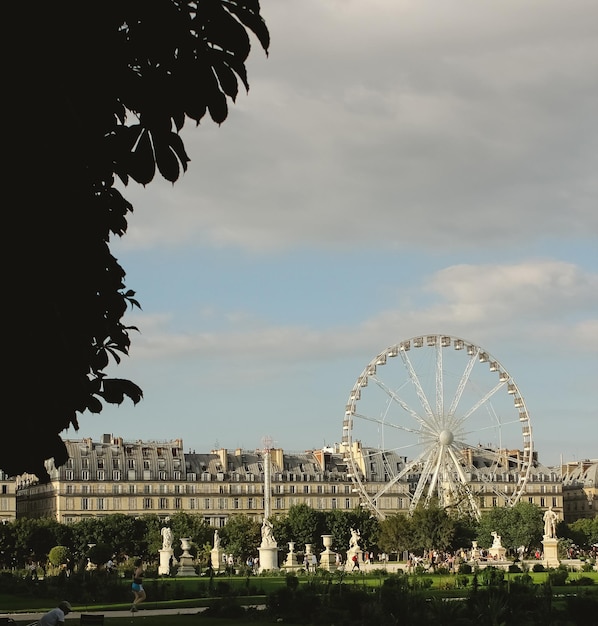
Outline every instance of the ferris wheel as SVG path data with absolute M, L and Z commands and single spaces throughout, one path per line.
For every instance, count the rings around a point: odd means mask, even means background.
M 391 508 L 389 495 L 401 485 L 408 500 L 408 514 L 412 513 L 418 505 L 428 506 L 433 500 L 441 506 L 479 517 L 488 497 L 497 505 L 510 506 L 519 501 L 529 477 L 533 456 L 531 423 L 522 394 L 507 370 L 484 349 L 468 341 L 451 336 L 434 334 L 414 337 L 387 348 L 369 362 L 353 386 L 345 410 L 342 439 L 350 474 L 365 506 L 382 519 Z

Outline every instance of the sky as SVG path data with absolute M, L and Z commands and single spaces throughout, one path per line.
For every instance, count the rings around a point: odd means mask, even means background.
M 64 438 L 100 437 L 104 432 L 130 440 L 183 440 L 185 451 L 208 452 L 215 448 L 258 450 L 267 441 L 290 452 L 312 449 L 340 442 L 345 406 L 352 387 L 366 365 L 382 350 L 412 337 L 436 333 L 462 338 L 482 347 L 507 369 L 524 396 L 540 461 L 547 465 L 598 457 L 598 4 L 593 0 L 450 0 L 261 0 L 262 13 L 271 32 L 271 47 L 267 56 L 254 37 L 248 65 L 249 93 L 242 90 L 221 127 L 207 118 L 197 127 L 189 121 L 182 134 L 191 161 L 187 171 L 175 185 L 157 178 L 145 188 L 132 183 L 122 191 L 134 207 L 126 236 L 110 244 L 143 308 L 127 315 L 125 323 L 137 326 L 129 356 L 108 374 L 133 380 L 145 390 L 141 403 L 106 407 L 100 415 L 81 415 L 79 431 L 64 431 Z

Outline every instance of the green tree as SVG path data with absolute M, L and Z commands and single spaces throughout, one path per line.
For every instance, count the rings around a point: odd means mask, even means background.
M 226 552 L 232 554 L 243 562 L 250 556 L 255 556 L 261 541 L 261 535 L 260 524 L 248 516 L 243 514 L 230 516 L 226 524 L 220 531 L 222 546 Z
M 523 545 L 528 549 L 533 546 L 538 545 L 541 540 L 543 528 L 543 513 L 539 506 L 526 502 L 519 502 L 513 507 L 496 507 L 482 513 L 479 523 L 477 538 L 480 546 L 490 546 L 492 542 L 491 532 L 496 531 L 501 537 L 501 543 L 505 548 L 514 550 Z
M 315 549 L 322 544 L 321 535 L 328 533 L 323 512 L 318 511 L 303 503 L 291 506 L 285 516 L 281 518 L 276 518 L 273 520 L 273 531 L 279 545 L 283 545 L 289 541 L 295 541 L 297 550 L 303 550 L 306 544 L 312 544 Z
M 127 307 L 138 306 L 134 292 L 125 286 L 125 272 L 110 251 L 110 239 L 126 233 L 128 215 L 133 208 L 116 187 L 116 179 L 147 185 L 157 172 L 174 183 L 190 162 L 179 133 L 188 119 L 197 125 L 207 115 L 219 125 L 228 117 L 228 101 L 235 101 L 240 84 L 249 89 L 245 63 L 250 51 L 250 32 L 267 51 L 269 35 L 257 0 L 223 0 L 139 2 L 127 1 L 86 4 L 78 2 L 38 3 L 33 11 L 26 2 L 7 3 L 4 18 L 7 23 L 20 25 L 17 50 L 3 76 L 5 91 L 11 94 L 5 114 L 12 121 L 3 134 L 4 147 L 11 158 L 5 161 L 5 175 L 17 192 L 17 199 L 5 222 L 7 232 L 27 235 L 21 261 L 6 263 L 5 289 L 14 305 L 7 310 L 5 348 L 11 362 L 3 381 L 8 394 L 32 408 L 27 420 L 5 419 L 3 427 L 6 440 L 23 444 L 3 447 L 0 465 L 10 476 L 28 472 L 49 481 L 43 460 L 53 458 L 58 467 L 67 460 L 67 450 L 58 433 L 72 425 L 77 430 L 79 413 L 100 413 L 105 403 L 140 402 L 143 391 L 132 381 L 106 377 L 106 368 L 128 354 L 131 329 L 121 322 Z
M 3 524 L 0 524 L 0 568 L 4 569 L 8 569 L 12 566 L 17 564 L 12 562 L 16 557 L 15 553 L 16 539 L 15 521 Z
M 598 514 L 592 518 L 585 518 L 579 519 L 569 525 L 570 529 L 575 533 L 575 541 L 579 546 L 589 547 L 598 543 Z
M 364 550 L 373 550 L 377 545 L 379 526 L 377 519 L 372 517 L 370 513 L 362 508 L 357 508 L 349 511 L 338 509 L 323 512 L 324 521 L 324 525 L 328 533 L 333 535 L 333 550 L 343 553 L 349 548 L 349 543 L 351 535 L 351 529 L 359 530 L 360 536 L 359 546 Z
M 405 550 L 409 551 L 415 549 L 415 544 L 413 527 L 411 518 L 401 513 L 398 513 L 387 517 L 380 522 L 380 530 L 378 540 L 378 544 L 381 549 L 387 553 L 391 554 L 395 553 L 400 554 Z
M 450 546 L 454 538 L 456 529 L 456 523 L 454 519 L 449 516 L 446 510 L 435 505 L 431 505 L 426 508 L 422 507 L 416 508 L 411 518 L 411 523 L 413 532 L 412 537 L 414 549 L 427 551 L 431 549 L 444 550 Z
M 23 518 L 13 521 L 14 541 L 14 555 L 18 563 L 22 565 L 28 558 L 33 558 L 43 564 L 47 560 L 48 554 L 52 547 L 58 544 L 57 538 L 58 538 L 60 525 L 57 521 L 47 518 L 40 518 L 36 519 L 26 518 Z

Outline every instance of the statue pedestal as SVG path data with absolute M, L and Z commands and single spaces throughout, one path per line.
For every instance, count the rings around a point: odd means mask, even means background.
M 337 569 L 336 560 L 336 553 L 330 549 L 332 545 L 333 537 L 332 535 L 322 535 L 323 542 L 325 549 L 320 555 L 320 559 L 319 566 L 323 569 L 330 571 L 333 571 Z
M 545 536 L 542 542 L 544 549 L 544 555 L 542 563 L 547 568 L 557 568 L 560 563 L 558 557 L 558 540 L 559 539 Z
M 218 572 L 224 569 L 224 563 L 223 559 L 224 551 L 221 547 L 216 547 L 211 550 L 211 567 L 214 572 Z
M 363 564 L 363 551 L 359 548 L 350 548 L 347 552 L 347 563 L 344 568 L 350 571 L 353 569 L 353 556 L 357 554 L 357 562 L 361 568 Z
M 181 538 L 181 544 L 183 552 L 179 560 L 179 568 L 177 572 L 177 576 L 197 576 L 197 573 L 193 564 L 193 558 L 189 552 L 191 538 Z
M 294 552 L 295 542 L 289 542 L 289 551 L 287 555 L 286 559 L 282 567 L 289 571 L 297 570 L 301 568 L 301 567 L 298 561 L 296 553 Z
M 489 555 L 495 560 L 501 561 L 505 560 L 506 550 L 503 546 L 497 546 L 495 547 L 490 547 L 488 550 Z
M 258 548 L 259 554 L 259 572 L 271 570 L 278 570 L 278 551 L 277 546 L 271 546 L 265 547 L 261 546 Z
M 168 549 L 160 549 L 159 552 L 160 563 L 158 569 L 158 575 L 169 575 L 170 573 L 171 558 L 173 558 L 173 552 L 172 548 Z

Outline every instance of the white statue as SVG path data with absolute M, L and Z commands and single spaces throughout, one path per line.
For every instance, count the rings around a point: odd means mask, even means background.
M 491 534 L 493 538 L 493 542 L 492 547 L 494 548 L 498 548 L 502 547 L 501 540 L 501 536 L 496 533 L 498 532 L 494 531 Z
M 163 543 L 162 548 L 164 550 L 172 550 L 172 543 L 173 537 L 172 530 L 166 526 L 161 529 L 161 534 Z
M 548 510 L 544 514 L 543 518 L 544 522 L 544 537 L 552 538 L 556 538 L 556 524 L 558 520 L 558 514 L 552 510 L 552 506 L 550 506 Z
M 214 533 L 214 547 L 215 549 L 219 549 L 220 547 L 220 539 L 219 535 L 218 530 L 215 530 Z
M 352 528 L 351 528 L 350 549 L 354 549 L 352 548 L 359 549 L 360 531 Z
M 261 547 L 276 547 L 277 545 L 273 535 L 273 527 L 272 523 L 268 520 L 264 519 L 261 529 L 262 539 Z

